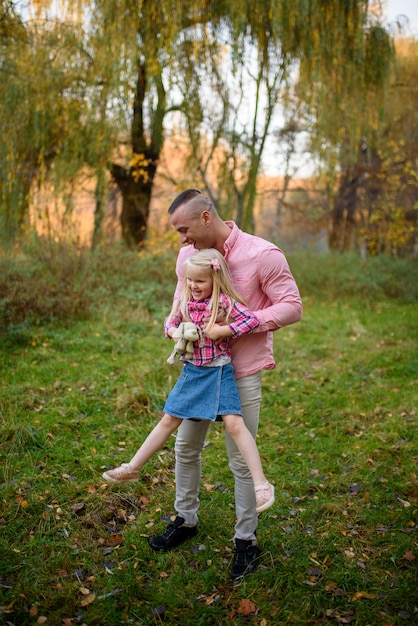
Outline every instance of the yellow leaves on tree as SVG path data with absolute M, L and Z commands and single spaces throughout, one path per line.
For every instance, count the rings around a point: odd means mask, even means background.
M 134 179 L 136 184 L 141 178 L 145 184 L 149 177 L 148 169 L 149 163 L 149 158 L 148 160 L 142 152 L 138 154 L 134 153 L 130 161 L 131 174 Z

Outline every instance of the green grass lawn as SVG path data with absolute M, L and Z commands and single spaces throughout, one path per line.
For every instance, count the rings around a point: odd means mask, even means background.
M 166 555 L 152 552 L 146 538 L 161 531 L 174 511 L 174 439 L 149 463 L 138 484 L 113 487 L 101 481 L 102 470 L 128 460 L 159 417 L 165 398 L 180 370 L 165 363 L 172 346 L 162 335 L 163 313 L 146 314 L 132 304 L 99 306 L 94 316 L 82 321 L 33 325 L 20 334 L 2 337 L 0 407 L 1 421 L 0 624 L 98 624 L 107 626 L 162 623 L 175 625 L 242 624 L 348 624 L 377 626 L 416 623 L 418 615 L 417 568 L 417 440 L 416 389 L 417 320 L 415 305 L 384 299 L 377 301 L 310 297 L 304 297 L 304 321 L 275 333 L 276 369 L 263 374 L 263 406 L 258 442 L 267 476 L 276 486 L 276 505 L 260 517 L 258 540 L 263 553 L 257 572 L 233 588 L 229 583 L 235 521 L 232 477 L 228 468 L 221 425 L 212 426 L 204 452 L 199 532 L 194 539 Z

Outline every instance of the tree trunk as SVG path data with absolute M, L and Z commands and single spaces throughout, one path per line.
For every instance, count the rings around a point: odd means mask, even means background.
M 127 246 L 132 249 L 140 247 L 143 243 L 147 234 L 148 221 L 153 182 L 157 166 L 157 162 L 149 156 L 145 155 L 141 168 L 136 167 L 132 167 L 128 170 L 117 164 L 113 164 L 111 171 L 114 178 L 122 194 L 122 209 L 121 216 L 122 236 Z
M 104 208 L 105 202 L 105 188 L 106 184 L 105 179 L 105 174 L 103 169 L 98 169 L 95 193 L 95 201 L 94 224 L 92 242 L 92 248 L 96 247 L 103 241 L 103 224 L 105 212 Z
M 162 78 L 154 77 L 157 95 L 157 103 L 153 111 L 150 133 L 150 139 L 145 132 L 143 105 L 147 88 L 146 71 L 144 64 L 138 63 L 137 81 L 133 106 L 133 120 L 131 130 L 132 156 L 129 170 L 118 164 L 111 164 L 111 173 L 122 194 L 122 205 L 121 222 L 123 239 L 129 248 L 136 248 L 142 245 L 147 235 L 148 221 L 153 184 L 163 143 L 163 123 L 166 110 L 166 103 L 165 92 Z
M 355 215 L 358 202 L 357 194 L 358 178 L 351 170 L 343 174 L 341 179 L 337 196 L 334 201 L 334 206 L 331 215 L 331 221 L 329 230 L 328 241 L 330 249 L 342 252 L 348 251 L 351 246 L 353 230 L 355 226 Z
M 329 248 L 343 253 L 358 247 L 360 231 L 362 226 L 364 213 L 372 214 L 375 201 L 378 195 L 380 184 L 377 178 L 380 166 L 380 160 L 375 150 L 368 150 L 366 145 L 360 149 L 359 158 L 356 164 L 342 172 L 331 216 L 328 238 Z

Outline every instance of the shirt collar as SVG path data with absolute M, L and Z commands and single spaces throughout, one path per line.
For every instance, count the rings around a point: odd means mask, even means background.
M 240 231 L 238 227 L 235 222 L 231 220 L 227 220 L 225 223 L 231 230 L 230 234 L 224 243 L 225 257 L 226 257 L 228 253 L 234 246 L 237 240 Z

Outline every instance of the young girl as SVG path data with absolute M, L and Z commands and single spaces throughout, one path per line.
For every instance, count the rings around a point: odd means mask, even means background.
M 183 419 L 216 421 L 220 417 L 247 464 L 253 478 L 256 500 L 256 509 L 259 514 L 274 504 L 274 487 L 265 479 L 256 443 L 242 418 L 242 411 L 230 356 L 229 339 L 251 332 L 259 326 L 259 321 L 244 305 L 242 300 L 233 287 L 228 268 L 223 256 L 216 249 L 202 249 L 185 262 L 184 283 L 180 300 L 175 302 L 165 325 L 166 336 L 171 337 L 182 321 L 192 321 L 203 331 L 203 341 L 194 342 L 194 351 L 190 360 L 185 360 L 182 373 L 168 397 L 164 407 L 164 416 L 146 439 L 129 463 L 103 473 L 103 479 L 114 483 L 133 482 L 138 479 L 140 470 L 149 458 L 161 448 Z

